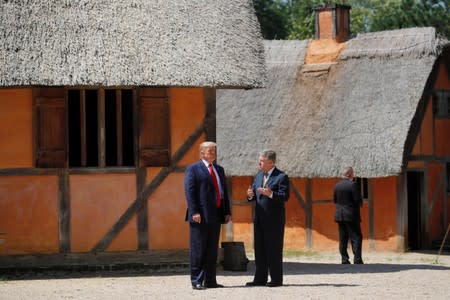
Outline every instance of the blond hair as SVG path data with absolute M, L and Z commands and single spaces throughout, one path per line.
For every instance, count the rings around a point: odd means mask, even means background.
M 209 141 L 204 141 L 206 142 L 202 142 L 199 147 L 200 155 L 201 159 L 203 156 L 203 154 L 205 149 L 210 147 L 214 147 L 217 148 L 217 144 L 215 142 Z

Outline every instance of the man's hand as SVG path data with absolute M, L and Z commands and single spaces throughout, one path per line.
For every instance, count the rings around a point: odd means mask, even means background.
M 225 218 L 224 222 L 225 220 L 225 224 L 229 223 L 231 220 L 231 215 L 226 215 Z
M 269 187 L 263 188 L 261 187 L 257 189 L 258 192 L 265 196 L 271 197 L 270 196 L 272 195 L 272 191 Z
M 254 193 L 252 188 L 250 185 L 247 190 L 247 195 L 248 199 L 250 199 L 254 197 Z
M 201 223 L 201 215 L 199 213 L 192 215 L 192 217 L 193 221 L 197 223 Z

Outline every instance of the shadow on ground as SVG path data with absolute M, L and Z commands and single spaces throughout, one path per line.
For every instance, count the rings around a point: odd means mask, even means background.
M 143 266 L 128 267 L 121 269 L 109 269 L 105 268 L 101 269 L 66 269 L 62 270 L 54 269 L 11 270 L 4 270 L 0 271 L 0 280 L 22 280 L 45 279 L 81 278 L 98 277 L 127 277 L 150 276 L 170 276 L 178 274 L 188 276 L 189 272 L 189 265 L 178 265 L 175 267 L 163 267 L 156 269 Z M 361 273 L 359 274 L 372 273 L 384 273 L 399 272 L 407 270 L 450 270 L 450 267 L 431 264 L 417 264 L 379 263 L 359 265 L 346 265 L 326 263 L 298 262 L 284 262 L 283 266 L 285 275 L 332 274 Z M 253 276 L 255 267 L 253 260 L 249 262 L 246 271 L 225 271 L 219 266 L 217 273 L 222 276 Z

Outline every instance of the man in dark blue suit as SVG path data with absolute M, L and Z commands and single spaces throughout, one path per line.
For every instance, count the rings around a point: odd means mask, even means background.
M 227 224 L 231 219 L 231 213 L 226 180 L 224 169 L 215 163 L 217 145 L 213 142 L 203 142 L 200 146 L 200 160 L 187 168 L 185 174 L 185 194 L 188 206 L 186 214 L 186 221 L 189 221 L 190 237 L 190 264 L 191 282 L 193 289 L 215 288 L 224 287 L 216 282 L 216 265 L 219 239 L 221 224 Z
M 271 150 L 265 150 L 260 153 L 259 160 L 259 166 L 260 170 L 255 177 L 252 185 L 247 191 L 248 201 L 256 201 L 254 216 L 254 240 L 255 262 L 256 269 L 253 281 L 246 283 L 246 286 L 261 286 L 266 285 L 270 287 L 282 286 L 283 282 L 282 256 L 284 237 L 285 215 L 285 203 L 289 197 L 289 177 L 283 172 L 275 167 L 276 157 L 276 153 Z M 270 274 L 271 281 L 268 283 L 268 275 Z
M 362 199 L 360 191 L 357 184 L 353 180 L 354 176 L 354 172 L 352 167 L 347 166 L 342 169 L 342 178 L 335 186 L 333 198 L 336 205 L 335 220 L 338 224 L 339 232 L 339 249 L 341 256 L 341 264 L 350 264 L 349 257 L 347 250 L 349 237 L 350 238 L 355 264 L 363 264 L 361 250 L 362 252 L 362 234 L 360 226 L 361 219 L 360 212 L 360 208 L 362 205 Z

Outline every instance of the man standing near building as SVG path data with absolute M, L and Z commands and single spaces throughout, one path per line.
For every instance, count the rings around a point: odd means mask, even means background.
M 224 287 L 216 282 L 216 265 L 221 223 L 228 223 L 231 219 L 231 212 L 224 169 L 215 163 L 217 145 L 213 142 L 203 142 L 200 146 L 200 160 L 187 168 L 185 174 L 185 193 L 187 204 L 186 221 L 189 221 L 190 239 L 190 272 L 191 282 L 193 289 L 200 290 L 206 288 L 217 288 Z
M 362 255 L 362 234 L 360 224 L 361 220 L 360 213 L 360 208 L 362 205 L 362 199 L 361 194 L 357 185 L 353 180 L 354 176 L 354 172 L 352 167 L 347 166 L 342 169 L 342 179 L 335 185 L 333 200 L 336 205 L 335 220 L 338 224 L 339 232 L 339 249 L 341 256 L 341 264 L 350 264 L 348 252 L 347 251 L 348 241 L 350 238 L 352 250 L 354 256 L 354 264 L 363 264 Z
M 246 286 L 264 286 L 275 287 L 283 285 L 283 277 L 282 258 L 284 237 L 285 215 L 285 203 L 289 197 L 289 177 L 275 166 L 276 160 L 276 153 L 271 150 L 265 150 L 260 153 L 259 160 L 259 166 L 260 170 L 256 175 L 252 184 L 247 191 L 248 201 L 256 201 L 254 217 L 254 240 L 255 262 L 255 273 L 253 281 L 246 283 Z M 268 283 L 268 275 L 270 274 L 271 281 Z

